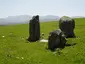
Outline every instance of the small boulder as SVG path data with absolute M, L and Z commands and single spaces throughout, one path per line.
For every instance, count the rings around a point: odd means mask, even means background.
M 51 32 L 50 33 L 48 39 L 48 50 L 49 48 L 52 52 L 53 51 L 57 48 L 64 48 L 66 43 L 65 34 L 64 36 L 63 32 L 59 29 Z

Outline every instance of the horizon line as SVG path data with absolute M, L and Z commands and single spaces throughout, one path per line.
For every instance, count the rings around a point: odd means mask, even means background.
M 70 15 L 72 16 L 68 15 L 54 15 L 50 14 L 46 15 L 39 15 L 39 14 L 33 15 L 23 14 L 21 15 L 11 15 L 4 17 L 0 17 L 1 18 L 6 18 L 10 17 L 14 16 L 12 17 L 17 16 L 24 16 L 22 15 L 34 16 L 38 15 L 40 16 L 56 16 L 60 17 L 64 16 L 73 17 L 85 17 L 85 16 L 81 15 L 83 16 L 79 15 L 72 15 L 74 16 Z

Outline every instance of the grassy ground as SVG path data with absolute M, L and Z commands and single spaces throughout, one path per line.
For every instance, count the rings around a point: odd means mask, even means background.
M 75 19 L 76 23 L 75 32 L 75 36 L 76 34 L 77 38 L 69 38 L 67 42 L 68 43 L 78 43 L 74 46 L 66 47 L 61 51 L 61 55 L 59 56 L 57 52 L 58 51 L 52 52 L 50 51 L 45 49 L 47 44 L 48 43 L 39 43 L 41 42 L 30 43 L 25 40 L 27 36 L 28 37 L 29 35 L 28 30 L 29 26 L 27 24 L 17 25 L 4 26 L 0 26 L 0 64 L 85 64 L 85 20 L 84 18 L 82 19 Z M 41 34 L 42 32 L 45 33 L 45 37 L 47 40 L 49 32 L 54 30 L 58 29 L 58 22 L 42 22 L 41 25 Z M 13 33 L 12 35 L 10 34 Z M 6 36 L 4 37 L 1 36 Z

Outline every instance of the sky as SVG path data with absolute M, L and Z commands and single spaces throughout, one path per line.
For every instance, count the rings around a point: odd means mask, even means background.
M 42 16 L 49 15 L 64 16 L 85 16 L 85 0 L 0 0 L 0 18 L 8 17 L 9 16 L 24 15 L 41 15 Z

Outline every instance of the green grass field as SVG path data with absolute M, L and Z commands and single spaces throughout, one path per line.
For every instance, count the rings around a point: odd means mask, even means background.
M 4 26 L 0 26 L 0 64 L 85 64 L 85 18 L 80 18 L 82 19 L 75 19 L 76 26 L 75 29 L 75 35 L 79 38 L 69 38 L 67 42 L 68 43 L 77 43 L 76 45 L 68 47 L 66 47 L 62 50 L 61 51 L 61 55 L 59 56 L 57 52 L 56 50 L 55 53 L 48 50 L 46 50 L 47 43 L 42 43 L 38 42 L 30 43 L 26 41 L 26 37 L 30 36 L 29 35 L 29 26 L 28 24 L 14 25 Z M 40 25 L 41 29 L 41 33 L 43 32 L 45 35 L 45 39 L 49 38 L 48 37 L 49 32 L 53 31 L 54 30 L 58 29 L 58 24 L 57 20 L 56 22 L 52 22 L 53 21 L 49 22 L 42 22 Z M 12 35 L 9 33 L 13 33 Z M 6 37 L 1 37 L 4 36 Z

